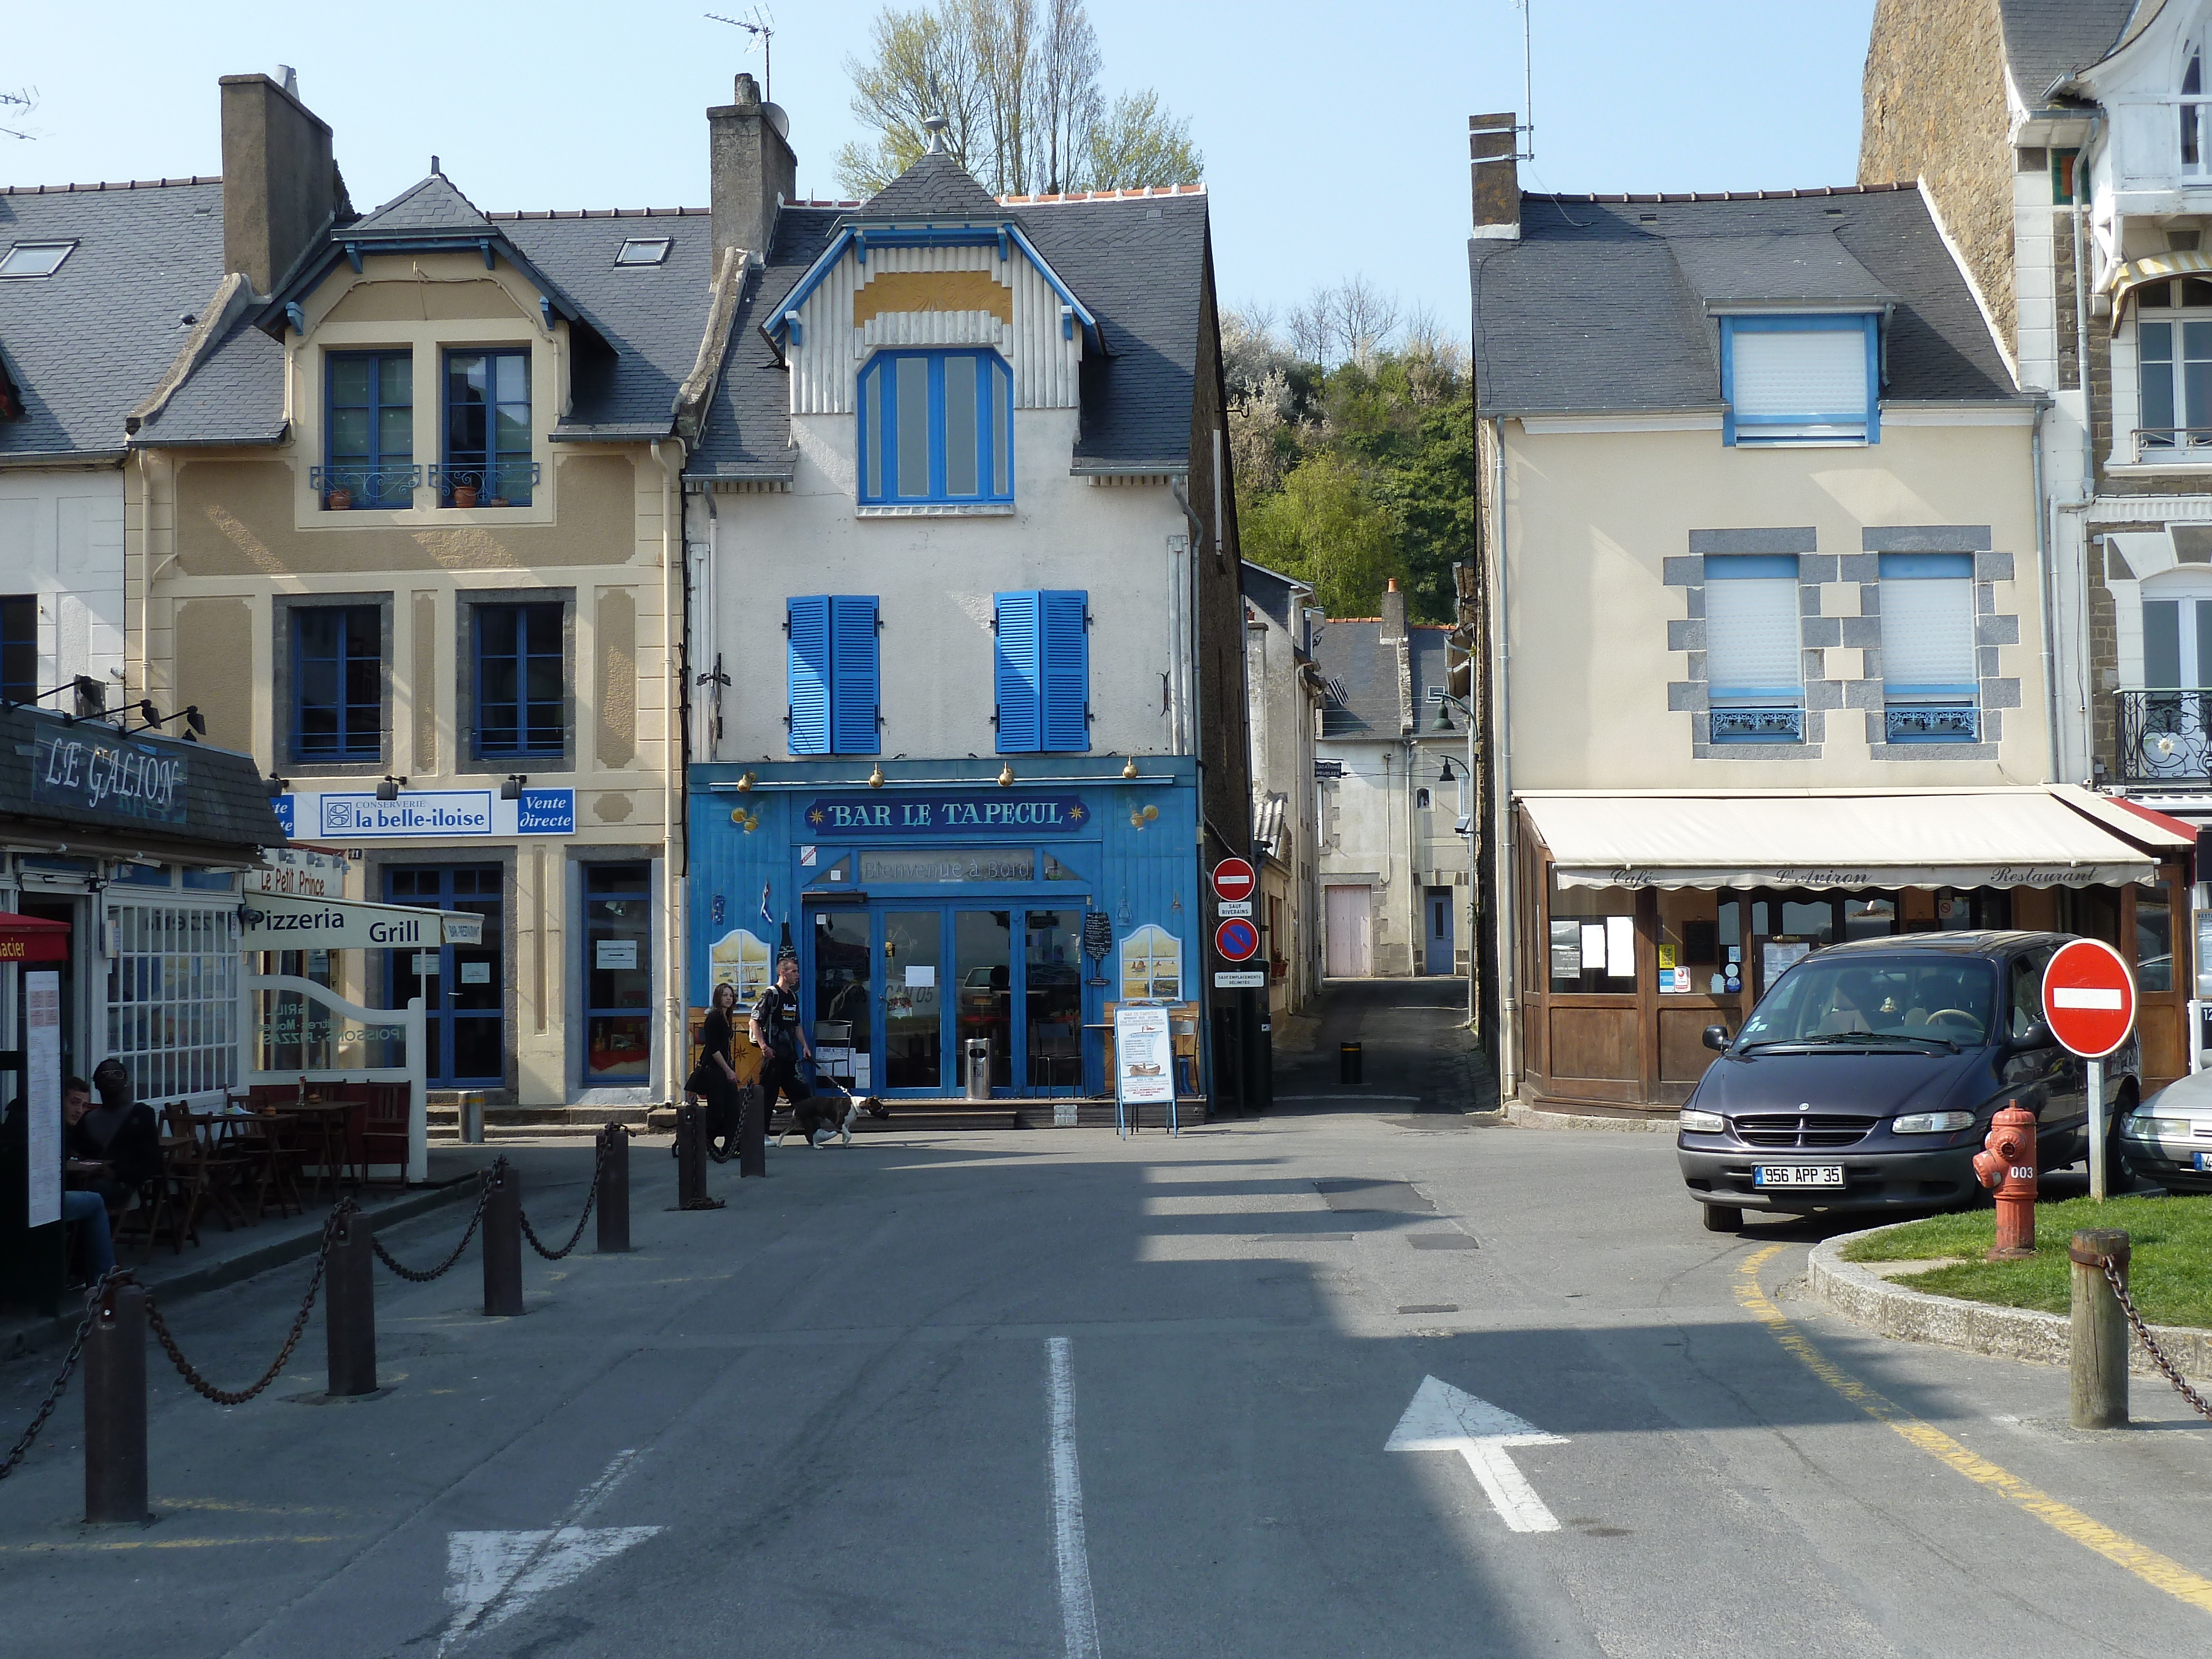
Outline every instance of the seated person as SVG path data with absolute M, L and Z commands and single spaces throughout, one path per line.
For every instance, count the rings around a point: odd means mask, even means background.
M 1868 1032 L 1875 1029 L 1866 1010 L 1875 1001 L 1872 975 L 1862 971 L 1838 975 L 1828 1012 L 1815 1024 L 1813 1035 Z
M 101 1103 L 93 1106 L 92 1091 L 80 1079 L 70 1079 L 64 1088 L 64 1147 L 69 1157 L 85 1166 L 75 1184 L 100 1194 L 112 1217 L 125 1207 L 142 1186 L 161 1174 L 160 1127 L 151 1108 L 131 1098 L 129 1071 L 120 1061 L 110 1057 L 95 1068 L 94 1079 Z

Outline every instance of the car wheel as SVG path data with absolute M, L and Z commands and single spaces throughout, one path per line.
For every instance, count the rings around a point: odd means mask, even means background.
M 1706 1231 L 1724 1233 L 1739 1231 L 1744 1224 L 1743 1209 L 1736 1206 L 1706 1205 L 1701 1206 L 1703 1226 Z

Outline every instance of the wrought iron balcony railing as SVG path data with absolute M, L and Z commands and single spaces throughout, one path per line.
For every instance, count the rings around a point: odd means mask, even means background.
M 1803 711 L 1796 707 L 1715 708 L 1709 709 L 1709 740 L 1715 744 L 1757 742 L 1770 743 L 1798 743 L 1803 741 Z
M 337 464 L 310 467 L 311 487 L 327 510 L 411 507 L 414 492 L 422 483 L 423 469 L 418 465 L 388 465 L 374 467 L 360 465 Z
M 2179 690 L 2127 689 L 2115 693 L 2118 771 L 2122 782 L 2212 782 L 2212 688 Z
M 1979 738 L 1978 709 L 1974 707 L 1954 704 L 1897 704 L 1885 708 L 1885 741 L 1891 744 L 1976 742 Z
M 2212 465 L 2212 428 L 2138 428 L 2133 432 L 2135 460 L 2138 463 L 2181 459 Z
M 438 504 L 442 507 L 472 506 L 528 506 L 540 476 L 540 464 L 533 460 L 510 460 L 488 464 L 478 462 L 451 463 L 430 467 L 430 481 L 438 492 Z

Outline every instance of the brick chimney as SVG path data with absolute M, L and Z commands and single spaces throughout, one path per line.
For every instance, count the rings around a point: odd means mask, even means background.
M 788 121 L 781 107 L 763 101 L 756 79 L 747 72 L 735 76 L 733 104 L 708 109 L 710 133 L 710 209 L 714 269 L 720 269 L 723 251 L 733 246 L 765 257 L 773 234 L 778 204 L 795 195 L 796 160 L 787 137 Z
M 1475 238 L 1518 240 L 1521 235 L 1520 212 L 1521 196 L 1517 179 L 1517 133 L 1514 112 L 1469 117 L 1473 212 L 1473 234 Z
M 303 105 L 295 93 L 264 74 L 222 76 L 220 81 L 225 270 L 245 274 L 257 295 L 268 295 L 311 240 L 331 222 L 344 197 L 335 164 L 331 129 Z

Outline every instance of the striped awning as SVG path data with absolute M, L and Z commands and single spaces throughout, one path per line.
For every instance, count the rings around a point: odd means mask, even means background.
M 2203 252 L 2172 251 L 2148 255 L 2119 264 L 2102 285 L 2113 300 L 2109 325 L 2116 336 L 2125 309 L 2127 296 L 2136 289 L 2146 283 L 2180 276 L 2212 274 L 2212 256 Z

